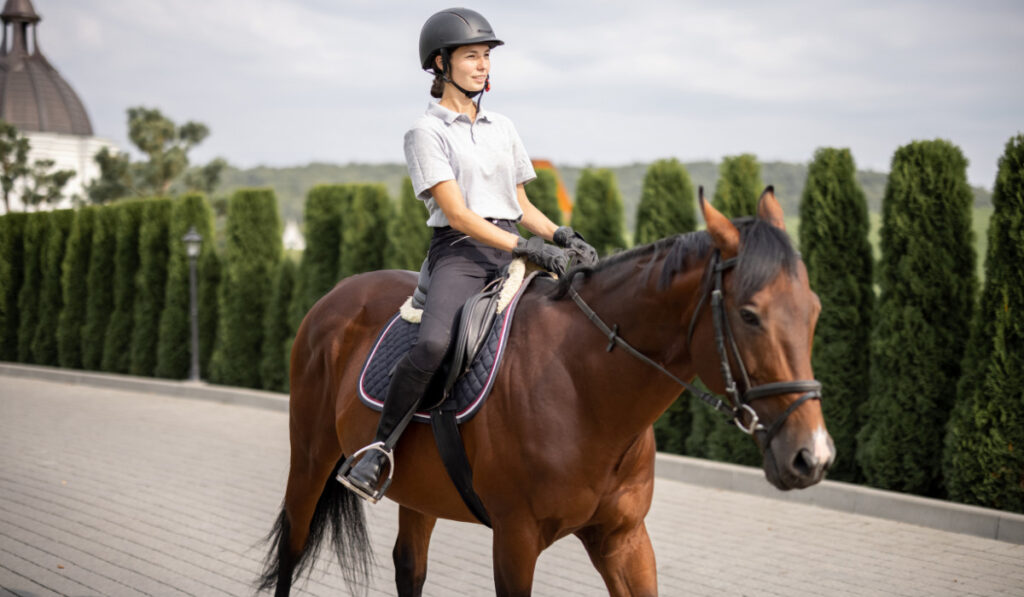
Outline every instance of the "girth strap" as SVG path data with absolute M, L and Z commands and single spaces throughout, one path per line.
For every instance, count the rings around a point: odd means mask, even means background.
M 483 524 L 489 528 L 492 526 L 486 509 L 473 488 L 473 476 L 472 471 L 457 424 L 454 411 L 435 408 L 431 413 L 431 425 L 441 458 L 447 472 L 463 501 L 473 515 Z

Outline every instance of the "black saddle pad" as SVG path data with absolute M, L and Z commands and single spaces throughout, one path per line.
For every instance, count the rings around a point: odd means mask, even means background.
M 449 397 L 441 408 L 454 411 L 458 424 L 470 419 L 481 408 L 492 388 L 506 347 L 512 320 L 519 301 L 529 283 L 525 282 L 505 310 L 495 318 L 485 341 L 466 372 L 457 381 Z M 395 366 L 414 344 L 418 335 L 419 325 L 406 321 L 396 314 L 380 334 L 363 367 L 359 380 L 359 396 L 362 403 L 377 411 L 381 410 L 391 379 L 391 374 Z M 413 420 L 426 423 L 430 421 L 429 411 L 416 412 Z M 425 403 L 432 403 L 431 397 L 427 397 Z

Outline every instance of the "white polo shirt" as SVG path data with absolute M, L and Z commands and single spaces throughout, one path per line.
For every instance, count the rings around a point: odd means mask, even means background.
M 432 101 L 425 112 L 405 135 L 404 148 L 409 173 L 416 196 L 425 202 L 429 212 L 428 225 L 434 227 L 448 226 L 449 222 L 429 192 L 430 188 L 443 181 L 455 179 L 470 210 L 485 218 L 517 220 L 522 218 L 515 187 L 535 179 L 536 175 L 517 131 L 509 119 L 494 112 L 480 111 L 475 122 L 471 122 L 467 115 L 452 111 Z

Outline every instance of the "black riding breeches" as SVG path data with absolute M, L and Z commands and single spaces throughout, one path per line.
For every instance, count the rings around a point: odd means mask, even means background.
M 450 227 L 435 228 L 429 250 L 429 259 L 431 276 L 424 311 L 417 341 L 410 351 L 408 358 L 420 370 L 432 372 L 439 368 L 448 349 L 456 313 L 469 297 L 480 291 L 495 278 L 500 269 L 513 260 L 512 254 L 483 244 Z M 492 220 L 496 225 L 509 232 L 518 233 L 514 222 L 507 220 Z

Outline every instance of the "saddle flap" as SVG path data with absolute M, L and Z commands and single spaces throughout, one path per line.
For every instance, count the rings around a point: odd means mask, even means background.
M 474 295 L 467 300 L 460 311 L 449 372 L 445 385 L 445 392 L 448 393 L 479 351 L 492 327 L 497 314 L 496 305 L 499 299 L 499 285 L 492 285 L 479 294 Z

